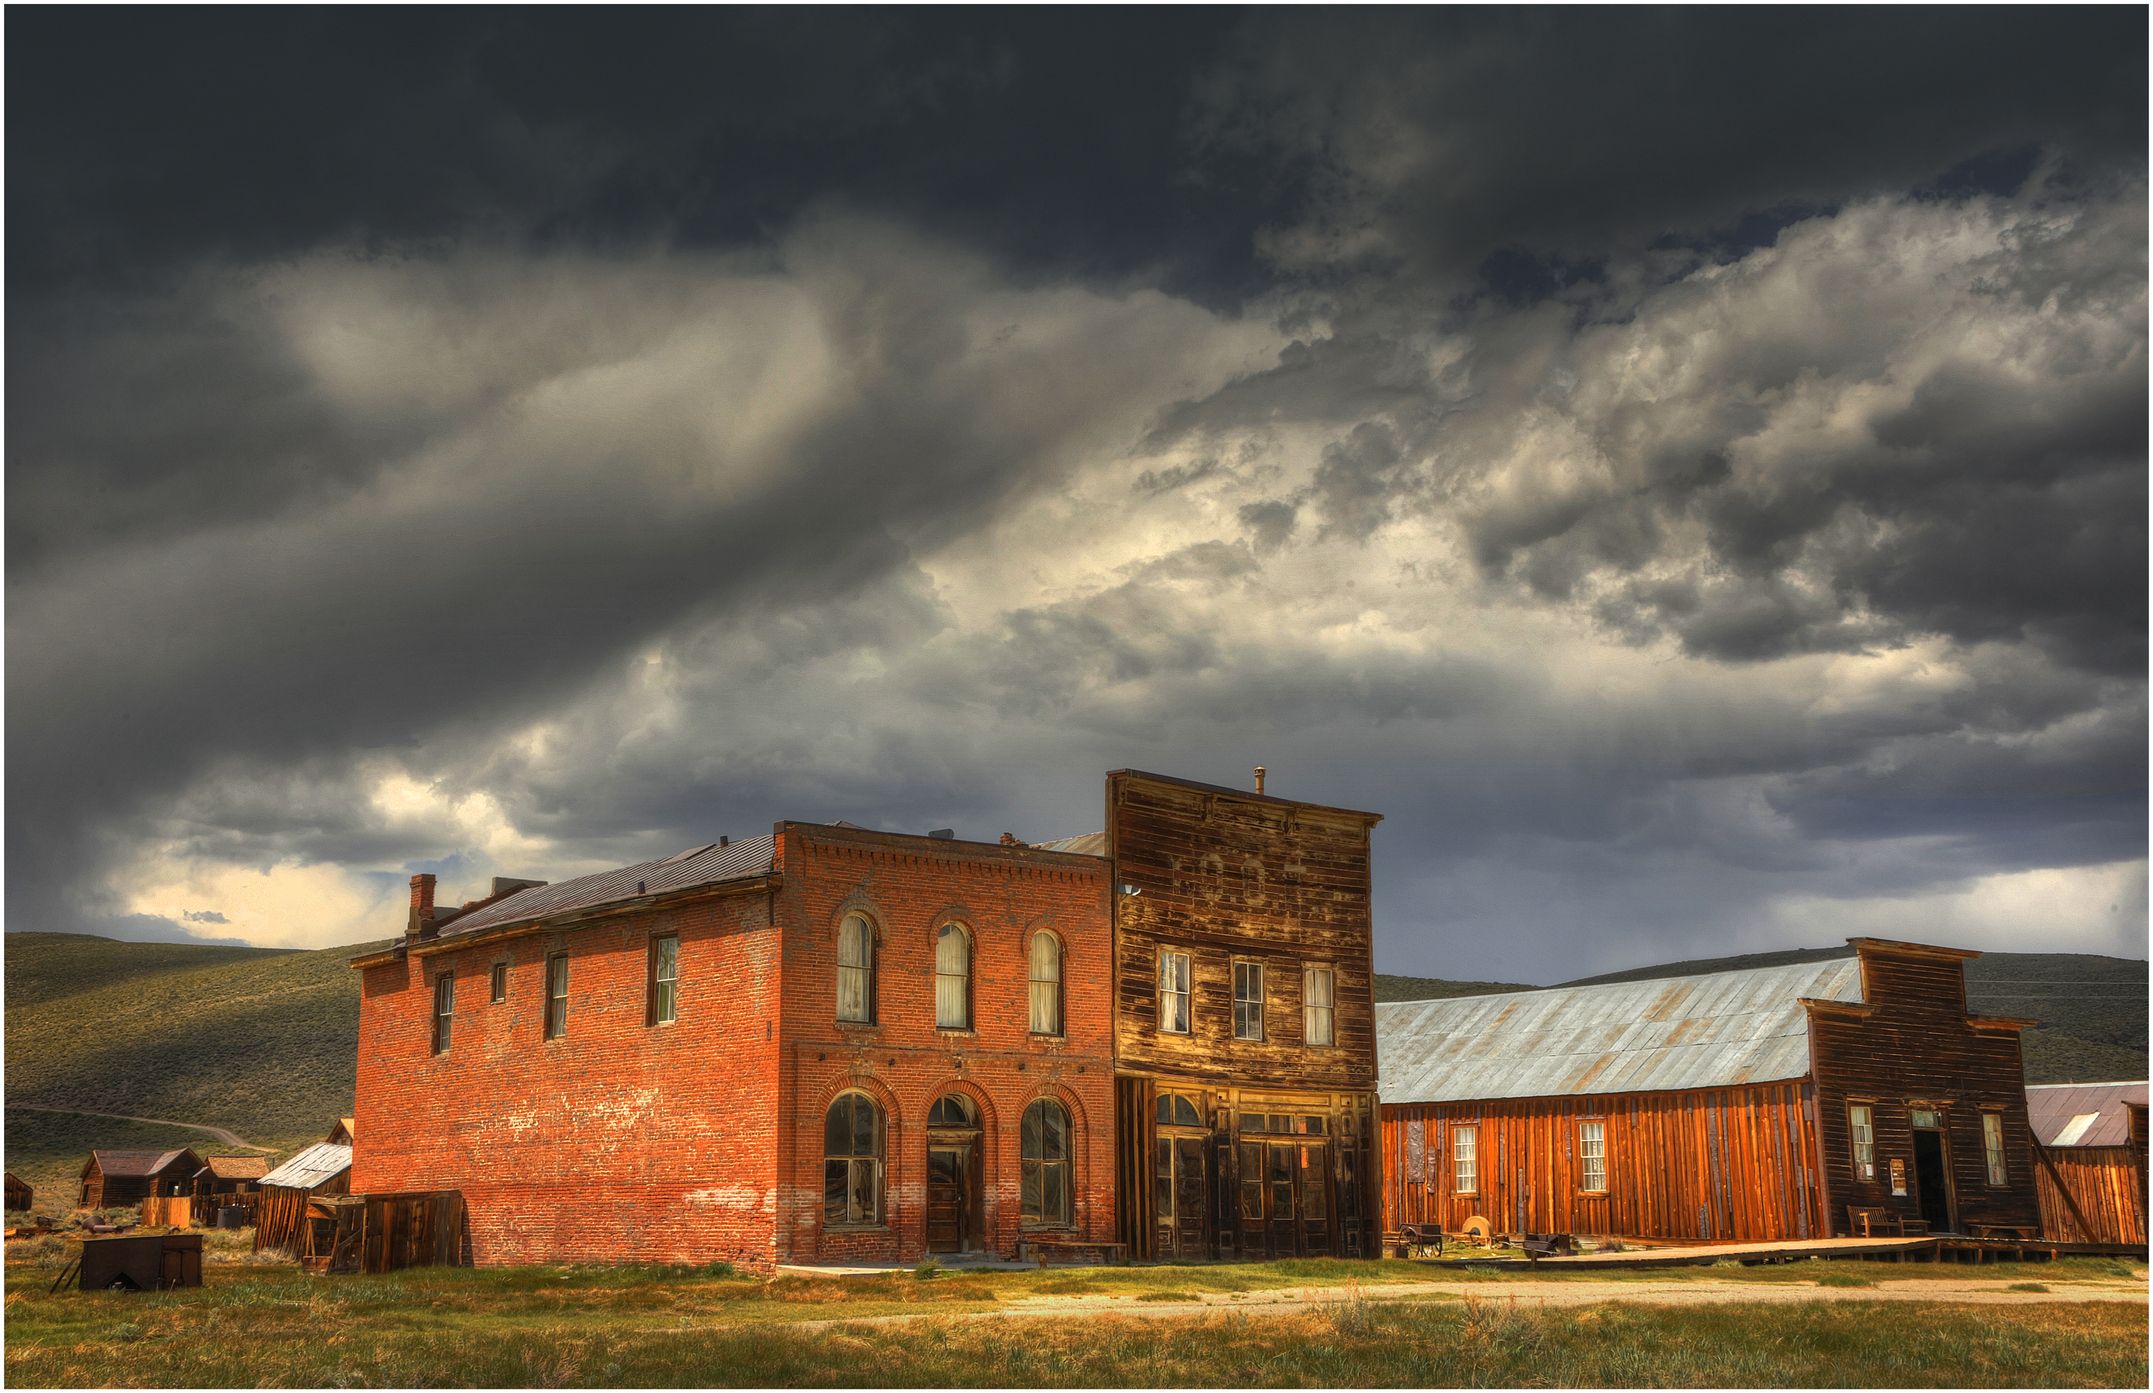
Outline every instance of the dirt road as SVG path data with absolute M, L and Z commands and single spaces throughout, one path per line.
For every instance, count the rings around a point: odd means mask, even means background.
M 245 1150 L 267 1152 L 273 1149 L 248 1142 L 227 1129 L 199 1123 L 110 1113 L 82 1109 L 8 1102 L 5 1107 L 12 1109 L 95 1117 L 165 1126 L 207 1133 L 221 1144 Z

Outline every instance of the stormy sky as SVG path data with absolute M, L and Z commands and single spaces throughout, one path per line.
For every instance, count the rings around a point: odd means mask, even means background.
M 2143 10 L 1898 11 L 388 12 L 10 12 L 7 21 L 7 928 L 326 947 L 396 932 L 408 875 L 434 869 L 453 900 L 498 874 L 561 878 L 800 818 L 1039 840 L 1098 828 L 1104 770 L 1133 765 L 1238 786 L 1262 762 L 1275 793 L 1384 812 L 1375 840 L 1379 970 L 1547 982 L 1657 960 L 1882 937 L 2144 957 L 2147 945 L 2147 17 Z

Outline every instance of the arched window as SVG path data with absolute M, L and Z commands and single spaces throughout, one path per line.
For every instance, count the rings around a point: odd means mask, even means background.
M 930 1128 L 972 1129 L 979 1127 L 977 1113 L 970 1099 L 961 1094 L 944 1094 L 934 1102 L 927 1121 Z
M 1062 996 L 1063 954 L 1061 941 L 1053 932 L 1042 930 L 1033 936 L 1029 958 L 1030 996 L 1030 1032 L 1036 1034 L 1058 1036 L 1063 1034 L 1063 1000 Z
M 1203 1121 L 1194 1103 L 1184 1095 L 1162 1093 L 1158 1096 L 1156 1106 L 1156 1122 L 1162 1126 L 1203 1127 Z
M 1024 1221 L 1042 1224 L 1067 1225 L 1072 1222 L 1072 1189 L 1070 1181 L 1071 1136 L 1068 1115 L 1060 1103 L 1050 1099 L 1039 1099 L 1026 1108 L 1022 1121 L 1021 1215 Z
M 971 1024 L 970 997 L 971 947 L 969 935 L 961 925 L 950 923 L 942 926 L 937 935 L 935 960 L 936 978 L 936 1025 L 942 1028 L 968 1029 Z
M 874 1224 L 881 1221 L 882 1165 L 884 1135 L 883 1116 L 880 1107 L 864 1093 L 848 1092 L 836 1098 L 826 1116 L 825 1171 L 825 1225 Z
M 875 993 L 875 935 L 872 923 L 863 914 L 853 913 L 844 917 L 839 930 L 837 986 L 837 1020 L 867 1023 L 874 1021 Z

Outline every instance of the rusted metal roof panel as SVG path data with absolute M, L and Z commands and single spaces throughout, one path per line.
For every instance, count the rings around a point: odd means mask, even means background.
M 689 849 L 665 858 L 522 890 L 495 903 L 454 918 L 441 929 L 439 938 L 448 939 L 489 929 L 536 921 L 652 895 L 672 893 L 730 881 L 755 878 L 771 873 L 774 866 L 775 838 L 767 834 L 722 846 L 715 844 Z
M 2130 1142 L 2128 1106 L 2148 1106 L 2148 1084 L 2145 1080 L 2087 1084 L 2029 1085 L 2026 1090 L 2030 1125 L 2037 1139 L 2046 1146 L 2124 1146 Z
M 260 1179 L 263 1186 L 277 1186 L 309 1190 L 327 1182 L 352 1165 L 352 1151 L 351 1147 L 323 1142 L 306 1148 Z
M 1678 977 L 1416 1002 L 1378 1003 L 1376 1013 L 1380 1097 L 1387 1103 L 1427 1103 L 1698 1089 L 1795 1079 L 1809 1073 L 1807 1016 L 1800 999 L 1860 1001 L 1859 963 L 1851 958 Z

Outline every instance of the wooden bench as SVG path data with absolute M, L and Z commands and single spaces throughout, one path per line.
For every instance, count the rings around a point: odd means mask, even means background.
M 1024 1255 L 1043 1267 L 1054 1264 L 1085 1265 L 1117 1265 L 1126 1262 L 1126 1249 L 1123 1243 L 1085 1241 L 1049 1238 L 1029 1238 L 1024 1241 Z
M 1900 1217 L 1885 1207 L 1848 1205 L 1849 1228 L 1854 1236 L 1866 1238 L 1885 1236 L 1915 1237 L 1929 1235 L 1929 1225 L 1924 1219 Z

